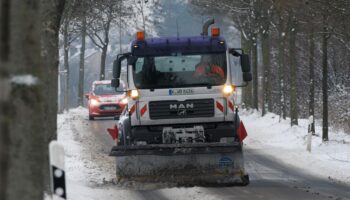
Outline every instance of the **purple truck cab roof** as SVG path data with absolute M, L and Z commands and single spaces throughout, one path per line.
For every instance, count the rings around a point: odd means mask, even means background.
M 141 56 L 139 57 L 148 56 L 164 56 L 177 54 L 188 55 L 193 54 L 220 53 L 224 53 L 227 49 L 225 40 L 221 37 L 203 36 L 191 36 L 189 37 L 170 37 L 148 38 L 144 39 L 146 40 L 140 41 L 136 40 L 132 42 L 131 51 L 134 56 Z

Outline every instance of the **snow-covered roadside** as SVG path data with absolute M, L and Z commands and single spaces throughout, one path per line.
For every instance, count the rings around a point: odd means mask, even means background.
M 57 119 L 58 131 L 58 142 L 64 146 L 65 152 L 65 162 L 67 185 L 67 192 L 69 199 L 79 200 L 82 199 L 86 200 L 93 199 L 97 199 L 106 195 L 110 195 L 107 188 L 99 189 L 98 186 L 113 181 L 113 174 L 111 171 L 101 170 L 96 161 L 100 157 L 106 161 L 105 164 L 108 165 L 111 160 L 113 162 L 112 158 L 109 158 L 107 153 L 98 155 L 92 149 L 91 139 L 87 139 L 86 132 L 82 132 L 83 127 L 76 127 L 78 124 L 87 126 L 86 121 L 84 124 L 84 117 L 88 116 L 87 109 L 81 107 L 72 109 L 67 113 L 59 114 Z M 102 192 L 104 195 L 100 196 Z
M 290 127 L 290 120 L 285 120 L 279 121 L 279 116 L 269 113 L 262 118 L 259 112 L 245 111 L 241 111 L 241 117 L 249 135 L 245 141 L 245 149 L 250 149 L 257 150 L 261 153 L 278 160 L 283 163 L 297 168 L 306 173 L 310 174 L 334 181 L 350 184 L 350 135 L 342 132 L 338 132 L 331 129 L 329 133 L 329 142 L 322 142 L 321 134 L 322 130 L 322 126 L 316 126 L 316 133 L 318 136 L 312 136 L 312 148 L 311 153 L 306 150 L 306 139 L 308 123 L 308 120 L 303 119 L 299 120 L 299 125 L 297 126 Z
M 105 159 L 105 164 L 111 164 L 107 162 L 113 162 L 113 159 L 109 158 L 107 152 L 103 152 L 102 147 L 97 147 L 98 143 L 92 143 L 93 138 L 90 138 L 89 131 L 85 131 L 85 129 L 88 129 L 88 124 L 85 118 L 88 116 L 87 109 L 80 107 L 79 108 L 73 109 L 66 113 L 58 115 L 58 141 L 63 145 L 65 149 L 66 159 L 66 168 L 67 174 L 71 179 L 73 181 L 77 181 L 84 182 L 87 184 L 100 184 L 104 183 L 107 179 L 111 181 L 110 177 L 113 177 L 113 172 L 109 171 L 99 170 L 98 162 L 101 158 Z

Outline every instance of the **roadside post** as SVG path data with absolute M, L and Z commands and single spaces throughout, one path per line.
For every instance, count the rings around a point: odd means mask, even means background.
M 65 175 L 64 162 L 64 150 L 63 146 L 56 141 L 51 141 L 49 145 L 50 175 L 51 182 L 52 198 L 54 200 L 65 200 L 67 199 L 66 190 Z
M 314 121 L 313 118 L 312 114 L 309 118 L 308 130 L 307 141 L 307 151 L 311 152 L 311 146 L 313 131 L 312 129 Z

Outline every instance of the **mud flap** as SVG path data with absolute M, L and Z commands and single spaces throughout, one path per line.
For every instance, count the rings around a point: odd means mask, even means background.
M 114 146 L 110 154 L 112 156 L 116 156 L 116 164 L 117 176 L 119 180 L 146 182 L 169 182 L 181 186 L 191 186 L 195 185 L 202 186 L 220 186 L 243 185 L 247 185 L 247 176 L 245 173 L 241 143 L 236 143 L 203 143 L 181 144 L 137 145 L 139 146 Z

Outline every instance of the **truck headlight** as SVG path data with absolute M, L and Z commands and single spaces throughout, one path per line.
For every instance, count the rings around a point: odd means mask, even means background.
M 135 100 L 136 99 L 140 98 L 139 97 L 139 91 L 135 89 L 134 90 L 130 90 L 128 93 L 129 97 L 130 97 Z
M 95 99 L 91 99 L 90 102 L 90 104 L 94 106 L 99 105 L 99 101 Z
M 234 90 L 234 86 L 230 85 L 225 85 L 223 88 L 223 94 L 226 96 L 231 96 L 229 95 L 233 94 Z

